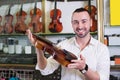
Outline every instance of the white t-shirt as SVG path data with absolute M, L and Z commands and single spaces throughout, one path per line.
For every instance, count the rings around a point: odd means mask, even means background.
M 101 43 L 97 40 L 93 38 L 91 38 L 90 42 L 81 52 L 81 50 L 76 41 L 75 37 L 72 37 L 72 38 L 64 40 L 65 41 L 60 42 L 57 46 L 63 49 L 65 49 L 71 52 L 77 56 L 79 60 L 80 56 L 81 53 L 85 58 L 86 62 L 86 63 L 90 69 L 94 70 L 92 71 L 96 71 L 98 72 L 100 76 L 100 80 L 109 80 L 110 68 L 110 59 L 109 52 L 107 46 Z M 78 70 L 76 69 L 69 69 L 66 67 L 62 66 L 61 76 L 61 80 L 86 80 L 84 75 Z M 40 72 L 44 75 L 52 74 L 51 73 L 55 71 L 53 70 L 56 70 L 60 64 L 55 60 L 51 57 L 47 59 L 48 62 L 46 63 L 48 63 L 45 69 L 43 70 L 39 69 L 37 65 L 36 64 L 36 69 L 42 71 Z

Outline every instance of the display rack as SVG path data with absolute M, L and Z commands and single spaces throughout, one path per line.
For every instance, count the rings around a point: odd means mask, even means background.
M 29 3 L 31 3 L 36 1 L 37 2 L 41 2 L 43 0 L 0 0 L 0 5 L 1 5 L 14 4 L 20 4 L 20 2 Z

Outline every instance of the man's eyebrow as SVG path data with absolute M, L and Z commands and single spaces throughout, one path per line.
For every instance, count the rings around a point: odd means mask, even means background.
M 83 19 L 80 21 L 88 21 L 88 19 Z

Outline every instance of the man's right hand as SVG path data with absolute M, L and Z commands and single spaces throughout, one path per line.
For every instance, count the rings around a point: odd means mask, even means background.
M 35 45 L 36 41 L 36 40 L 33 36 L 33 35 L 30 30 L 29 28 L 27 31 L 26 29 L 26 33 L 28 37 L 28 38 L 33 46 Z

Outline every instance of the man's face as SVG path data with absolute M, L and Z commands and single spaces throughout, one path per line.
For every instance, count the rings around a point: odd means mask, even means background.
M 72 22 L 72 26 L 74 31 L 78 37 L 83 38 L 88 34 L 90 30 L 90 26 L 92 26 L 92 21 L 89 15 L 86 11 L 82 11 L 84 12 L 77 12 L 73 13 L 72 17 L 72 21 L 70 22 Z

